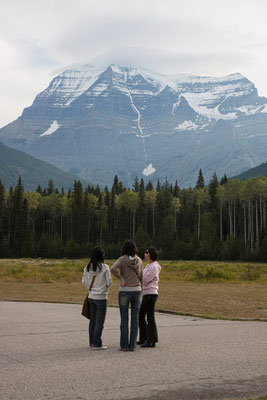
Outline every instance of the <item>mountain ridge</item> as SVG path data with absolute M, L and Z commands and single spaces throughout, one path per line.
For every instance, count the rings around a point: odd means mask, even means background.
M 259 96 L 254 84 L 242 75 L 238 73 L 222 77 L 202 77 L 194 75 L 181 74 L 163 75 L 141 67 L 131 67 L 112 64 L 106 67 L 85 65 L 81 68 L 68 69 L 53 78 L 48 87 L 36 96 L 31 106 L 26 108 L 18 119 L 0 130 L 0 139 L 7 145 L 21 150 L 56 166 L 67 172 L 74 171 L 82 178 L 105 185 L 111 185 L 115 174 L 120 176 L 125 185 L 131 184 L 135 176 L 153 180 L 168 178 L 180 181 L 181 186 L 193 186 L 200 167 L 208 180 L 216 170 L 219 177 L 225 173 L 229 176 L 238 174 L 265 161 L 264 154 L 267 150 L 267 99 Z
M 257 166 L 246 171 L 239 175 L 231 177 L 231 179 L 247 180 L 250 179 L 260 177 L 262 176 L 267 177 L 267 162 L 266 162 Z

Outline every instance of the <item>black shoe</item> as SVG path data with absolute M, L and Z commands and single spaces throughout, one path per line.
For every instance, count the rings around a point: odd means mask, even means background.
M 156 346 L 155 343 L 146 342 L 143 344 L 141 344 L 141 347 L 146 348 L 150 347 L 153 348 Z
M 138 345 L 142 345 L 146 342 L 144 341 L 140 340 L 135 343 Z

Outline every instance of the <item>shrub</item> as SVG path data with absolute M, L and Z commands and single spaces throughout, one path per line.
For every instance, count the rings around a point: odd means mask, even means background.
M 212 267 L 210 267 L 203 271 L 203 272 L 199 270 L 196 270 L 193 277 L 193 280 L 204 280 L 208 281 L 215 280 L 231 280 L 232 278 L 231 274 L 222 272 L 222 271 L 217 270 Z
M 261 274 L 260 268 L 256 266 L 250 265 L 249 264 L 246 268 L 246 269 L 241 275 L 241 279 L 245 281 L 254 281 L 260 278 Z

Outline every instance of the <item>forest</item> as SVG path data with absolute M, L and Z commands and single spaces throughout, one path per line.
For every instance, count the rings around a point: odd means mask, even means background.
M 38 186 L 34 192 L 24 191 L 23 184 L 20 176 L 15 187 L 5 188 L 0 179 L 0 258 L 88 258 L 94 246 L 99 244 L 104 247 L 107 258 L 117 258 L 120 254 L 120 249 L 124 240 L 132 238 L 136 241 L 140 257 L 148 246 L 153 244 L 159 249 L 161 259 L 190 260 L 218 260 L 267 261 L 267 230 L 266 221 L 267 177 L 260 177 L 247 180 L 227 179 L 226 174 L 219 183 L 215 172 L 209 183 L 205 184 L 201 168 L 194 188 L 180 188 L 178 182 L 172 185 L 166 177 L 164 182 L 157 181 L 155 188 L 150 181 L 145 184 L 143 179 L 135 178 L 132 188 L 126 188 L 116 175 L 111 190 L 106 187 L 101 189 L 99 185 L 83 187 L 79 180 L 75 181 L 72 188 L 65 192 L 55 187 L 52 178 L 45 187 Z

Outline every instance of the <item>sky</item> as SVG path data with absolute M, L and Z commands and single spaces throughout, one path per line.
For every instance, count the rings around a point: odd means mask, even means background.
M 255 84 L 260 96 L 267 96 L 267 31 L 266 26 L 267 0 L 74 0 L 1 0 L 0 27 L 0 127 L 4 126 L 20 116 L 24 108 L 31 105 L 36 95 L 47 87 L 52 78 L 70 65 L 85 63 L 116 63 L 141 66 L 163 73 L 172 74 L 185 73 L 206 76 L 223 76 L 238 72 L 245 76 Z

